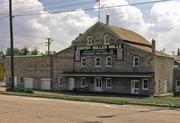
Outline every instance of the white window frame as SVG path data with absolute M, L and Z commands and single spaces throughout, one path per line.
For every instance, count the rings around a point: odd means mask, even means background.
M 87 41 L 87 45 L 92 45 L 93 40 L 93 36 L 87 36 L 87 40 L 86 38 Z M 91 40 L 90 41 L 90 39 L 91 39 Z
M 111 56 L 107 56 L 106 59 L 106 67 L 112 67 L 112 58 Z M 111 61 L 111 65 L 108 65 L 108 58 L 110 58 L 111 59 L 110 63 Z
M 64 85 L 63 78 L 64 77 L 58 77 L 58 82 L 59 86 L 63 86 Z M 61 82 L 60 80 L 61 78 Z
M 86 77 L 81 77 L 81 87 L 83 87 L 83 88 L 88 86 Z M 83 82 L 84 79 L 85 80 L 85 84 L 84 86 L 82 82 Z
M 140 58 L 136 56 L 137 57 L 133 57 L 133 67 L 139 67 L 140 62 Z M 138 65 L 136 65 L 136 63 L 135 59 L 138 58 Z
M 148 79 L 144 79 L 142 81 L 142 90 L 149 90 L 148 86 L 149 88 L 149 80 Z M 144 85 L 145 80 L 147 81 L 147 88 L 144 88 L 145 83 Z
M 106 88 L 111 89 L 112 87 L 112 79 L 110 78 L 106 78 Z M 111 86 L 108 86 L 108 80 L 110 80 L 111 84 L 110 82 Z
M 96 57 L 95 59 L 95 67 L 100 67 L 101 65 L 101 58 L 100 57 Z M 99 65 L 96 64 L 97 63 L 97 59 L 99 59 Z
M 86 58 L 85 57 L 81 57 L 81 67 L 85 67 L 86 65 Z M 85 59 L 85 65 L 83 65 L 83 59 Z
M 176 80 L 176 91 L 180 91 L 180 86 L 177 85 L 177 82 L 179 81 L 180 83 L 180 80 L 178 80 Z
M 107 44 L 105 45 L 110 44 L 110 35 L 109 34 L 105 34 L 104 37 L 104 44 Z M 109 40 L 108 42 L 106 41 Z

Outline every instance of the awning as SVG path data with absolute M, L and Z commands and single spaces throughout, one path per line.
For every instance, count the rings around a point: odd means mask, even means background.
M 120 77 L 129 78 L 127 77 L 133 78 L 137 77 L 139 78 L 144 77 L 148 77 L 148 78 L 153 76 L 154 73 L 152 72 L 63 72 L 65 73 L 61 73 L 60 76 L 65 77 Z

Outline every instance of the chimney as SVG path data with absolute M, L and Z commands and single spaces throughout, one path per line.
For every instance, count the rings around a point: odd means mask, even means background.
M 106 24 L 108 27 L 109 23 L 109 15 L 106 15 Z
M 152 54 L 156 55 L 155 54 L 156 50 L 156 42 L 153 38 L 152 41 Z

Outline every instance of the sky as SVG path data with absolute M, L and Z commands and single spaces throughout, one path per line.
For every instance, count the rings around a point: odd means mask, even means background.
M 49 13 L 33 16 L 14 16 L 13 19 L 14 41 L 14 47 L 20 48 L 27 47 L 31 49 L 36 48 L 42 51 L 46 51 L 47 47 L 45 43 L 49 37 L 54 40 L 51 45 L 51 50 L 59 51 L 71 45 L 71 42 L 81 33 L 82 33 L 98 21 L 98 10 L 89 10 L 87 11 L 82 9 L 89 8 L 93 8 L 97 7 L 96 0 L 34 0 L 13 0 L 13 15 L 19 15 L 33 13 Z M 142 5 L 128 6 L 105 9 L 101 10 L 101 22 L 104 22 L 106 14 L 110 14 L 110 24 L 131 30 L 141 35 L 150 41 L 154 38 L 157 43 L 157 49 L 161 50 L 165 48 L 165 52 L 169 53 L 176 52 L 177 48 L 180 48 L 180 11 L 179 13 L 180 5 L 180 0 L 169 0 L 171 1 Z M 4 51 L 10 45 L 9 40 L 9 22 L 8 18 L 1 20 L 1 18 L 6 17 L 8 13 L 8 0 L 0 0 L 0 51 L 3 50 Z M 155 0 L 101 0 L 101 6 L 104 7 L 109 6 L 122 5 L 132 3 L 150 1 L 157 1 Z M 77 11 L 52 14 L 52 12 L 57 11 L 67 11 L 70 10 L 79 10 Z

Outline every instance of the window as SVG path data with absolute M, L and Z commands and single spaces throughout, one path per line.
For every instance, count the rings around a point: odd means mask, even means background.
M 92 43 L 93 37 L 91 36 L 87 36 L 87 45 L 92 45 Z
M 180 91 L 180 80 L 177 80 L 176 83 L 176 91 Z
M 149 84 L 147 79 L 143 79 L 142 84 L 142 90 L 148 90 L 148 84 Z
M 104 44 L 110 44 L 110 37 L 107 33 L 105 36 L 104 34 Z
M 20 83 L 23 83 L 23 77 L 20 77 L 19 80 Z
M 139 67 L 139 57 L 133 57 L 133 67 Z
M 63 86 L 63 77 L 59 77 L 58 80 L 60 86 Z
M 11 77 L 8 77 L 8 82 L 11 83 L 12 79 L 11 81 Z
M 87 78 L 83 77 L 81 79 L 81 87 L 87 87 L 87 84 L 86 79 Z
M 106 88 L 111 88 L 112 86 L 112 82 L 111 78 L 106 78 Z
M 95 59 L 95 65 L 96 67 L 100 67 L 100 58 L 98 57 L 96 58 Z
M 81 59 L 81 67 L 85 67 L 86 65 L 86 60 L 83 56 Z
M 111 67 L 112 65 L 112 58 L 113 57 L 110 56 L 106 57 L 106 65 L 107 67 Z

